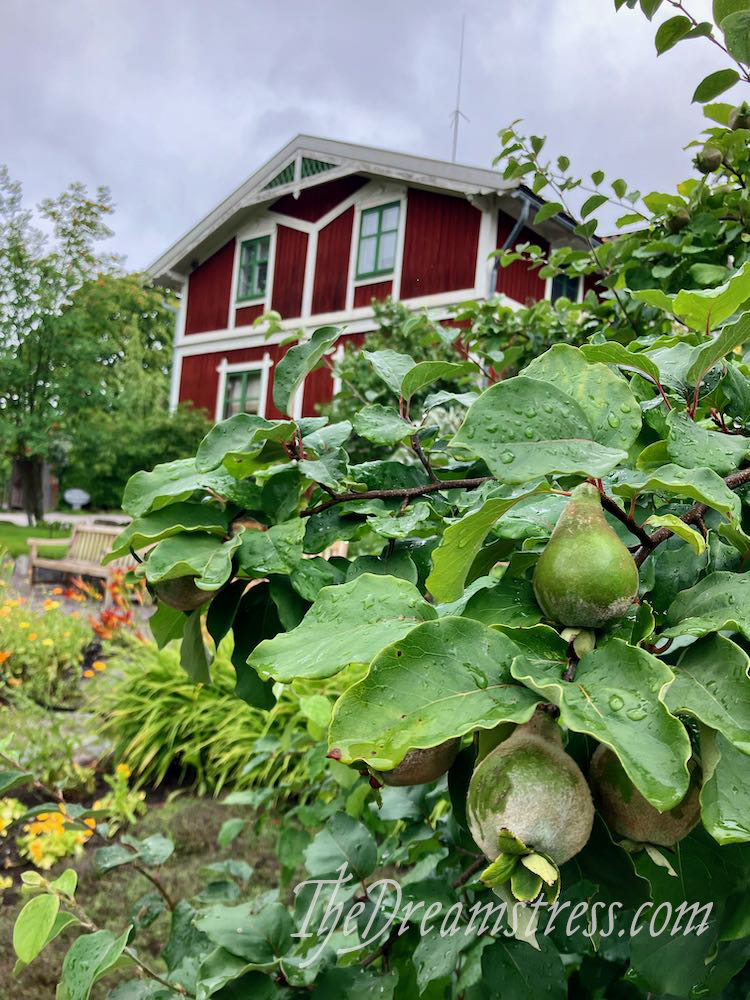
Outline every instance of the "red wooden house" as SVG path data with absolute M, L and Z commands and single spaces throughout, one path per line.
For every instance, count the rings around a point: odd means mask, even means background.
M 322 324 L 345 324 L 344 339 L 374 330 L 372 301 L 392 295 L 414 309 L 428 308 L 441 319 L 451 306 L 471 298 L 484 299 L 499 293 L 517 305 L 561 294 L 576 298 L 581 290 L 566 279 L 545 282 L 522 261 L 500 270 L 490 254 L 496 248 L 528 241 L 551 245 L 578 243 L 567 220 L 558 216 L 536 227 L 533 220 L 541 200 L 516 181 L 507 182 L 495 171 L 330 140 L 299 135 L 154 262 L 148 272 L 158 282 L 181 291 L 181 305 L 176 335 L 171 402 L 190 401 L 218 420 L 242 410 L 278 418 L 272 402 L 273 369 L 292 330 L 306 335 Z M 328 368 L 310 373 L 295 400 L 294 415 L 315 415 L 317 403 L 331 398 L 336 386 Z M 270 308 L 282 316 L 282 331 L 267 339 L 252 322 Z

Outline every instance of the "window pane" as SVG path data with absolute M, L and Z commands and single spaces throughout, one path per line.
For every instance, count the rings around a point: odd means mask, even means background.
M 377 237 L 369 237 L 360 241 L 358 271 L 361 274 L 366 274 L 375 270 L 375 257 L 377 241 Z
M 257 244 L 257 260 L 262 261 L 267 261 L 269 252 L 269 237 L 258 239 Z
M 393 205 L 383 210 L 382 214 L 381 231 L 394 230 L 398 227 L 399 205 Z
M 244 412 L 257 414 L 259 408 L 260 396 L 261 376 L 259 372 L 248 373 Z
M 576 303 L 578 298 L 580 281 L 580 277 L 571 277 L 561 274 L 554 277 L 552 282 L 551 295 L 551 300 L 554 304 L 560 298 L 565 297 Z
M 243 297 L 248 294 L 248 290 L 252 263 L 250 251 L 250 244 L 245 243 L 242 247 L 238 285 L 238 296 Z
M 396 232 L 390 232 L 382 235 L 380 239 L 379 254 L 379 258 L 377 266 L 378 270 L 392 269 L 395 263 L 396 245 Z
M 225 417 L 232 416 L 241 411 L 242 377 L 242 373 L 227 376 L 227 386 L 225 410 Z
M 361 221 L 361 235 L 365 236 L 376 234 L 378 229 L 379 212 L 376 210 L 363 213 Z
M 265 293 L 266 288 L 268 264 L 265 261 L 257 264 L 256 270 L 255 293 L 261 295 Z

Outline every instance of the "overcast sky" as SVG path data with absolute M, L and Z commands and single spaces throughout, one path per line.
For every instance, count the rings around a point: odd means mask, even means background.
M 638 12 L 614 12 L 612 0 L 288 0 L 268 4 L 248 0 L 0 0 L 0 155 L 33 203 L 74 181 L 110 185 L 117 208 L 110 250 L 126 254 L 129 267 L 142 269 L 299 131 L 448 159 L 451 151 L 450 110 L 454 107 L 461 15 L 467 14 L 462 107 L 470 121 L 461 125 L 458 160 L 488 167 L 498 148 L 496 131 L 514 118 L 523 117 L 529 130 L 548 135 L 551 150 L 568 154 L 582 173 L 601 168 L 646 190 L 667 188 L 687 176 L 689 157 L 681 148 L 705 125 L 700 109 L 689 102 L 697 81 L 725 63 L 705 39 L 685 43 L 656 60 L 653 29 Z M 709 0 L 686 0 L 697 16 L 707 13 Z

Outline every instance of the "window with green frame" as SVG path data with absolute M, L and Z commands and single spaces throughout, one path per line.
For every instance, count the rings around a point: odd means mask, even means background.
M 257 369 L 227 373 L 224 396 L 223 419 L 242 413 L 258 414 L 260 405 L 262 378 L 262 369 Z
M 237 295 L 237 301 L 243 301 L 262 298 L 265 296 L 267 279 L 270 239 L 269 235 L 242 242 L 241 248 Z
M 395 265 L 400 206 L 398 202 L 361 211 L 356 275 L 358 279 L 392 273 Z

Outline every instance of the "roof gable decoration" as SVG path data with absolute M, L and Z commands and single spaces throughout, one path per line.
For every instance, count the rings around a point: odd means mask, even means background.
M 334 168 L 336 164 L 304 156 L 298 156 L 291 161 L 267 183 L 263 186 L 262 191 L 299 181 Z

